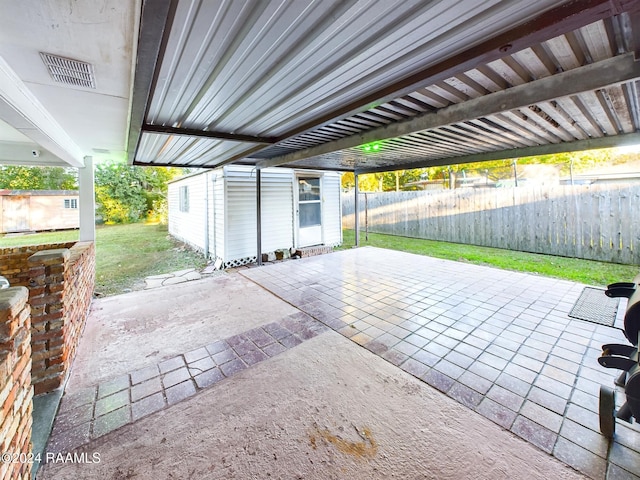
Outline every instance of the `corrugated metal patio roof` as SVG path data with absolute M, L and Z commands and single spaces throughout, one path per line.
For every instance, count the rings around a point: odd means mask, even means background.
M 364 172 L 449 164 L 640 143 L 639 61 L 640 2 L 628 0 L 610 1 L 417 1 L 240 1 L 224 2 L 162 0 L 144 3 L 129 145 L 130 158 L 137 164 L 213 167 L 236 162 L 266 167 L 278 165 Z

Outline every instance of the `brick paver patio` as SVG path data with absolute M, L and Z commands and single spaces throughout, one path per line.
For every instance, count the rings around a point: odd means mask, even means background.
M 597 362 L 602 344 L 613 342 L 625 343 L 622 332 L 617 329 L 569 318 L 568 313 L 585 286 L 571 282 L 368 247 L 241 271 L 243 275 L 350 339 L 594 479 L 640 479 L 640 427 L 618 421 L 615 440 L 610 443 L 599 433 L 598 395 L 600 384 L 612 386 L 618 371 L 603 369 Z

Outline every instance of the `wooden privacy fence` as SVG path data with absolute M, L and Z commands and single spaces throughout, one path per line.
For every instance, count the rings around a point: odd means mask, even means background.
M 539 187 L 527 186 L 512 188 L 466 188 L 454 190 L 371 193 L 359 193 L 360 229 L 365 229 L 365 217 L 370 232 L 485 246 L 626 264 L 640 264 L 640 185 L 603 184 L 595 185 Z M 343 193 L 343 228 L 354 228 L 354 193 Z

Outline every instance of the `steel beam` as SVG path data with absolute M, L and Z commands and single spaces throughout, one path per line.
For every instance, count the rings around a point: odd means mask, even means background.
M 133 87 L 127 147 L 128 163 L 133 164 L 141 136 L 142 127 L 145 122 L 149 104 L 157 77 L 156 69 L 161 63 L 164 49 L 178 0 L 143 0 L 136 56 L 136 62 L 135 75 Z
M 169 135 L 185 136 L 201 138 L 228 140 L 238 142 L 272 144 L 277 143 L 275 138 L 246 135 L 223 132 L 202 130 L 190 128 L 175 127 L 147 124 L 145 123 L 142 127 L 142 133 L 153 133 Z
M 640 62 L 635 62 L 633 53 L 629 53 L 527 83 L 443 108 L 433 113 L 428 113 L 400 122 L 390 124 L 355 135 L 259 162 L 261 168 L 276 166 L 355 147 L 371 142 L 400 137 L 414 133 L 483 117 L 532 105 L 537 103 L 620 84 L 640 78 Z
M 385 172 L 393 170 L 400 170 L 469 163 L 496 160 L 518 158 L 586 150 L 598 149 L 640 144 L 640 132 L 582 140 L 571 142 L 535 146 L 461 156 L 452 156 L 436 159 L 424 159 L 404 162 L 384 167 L 356 170 L 357 174 Z
M 640 3 L 636 0 L 572 0 L 545 12 L 537 17 L 495 37 L 490 38 L 482 44 L 474 46 L 444 61 L 416 72 L 408 77 L 363 97 L 359 98 L 328 113 L 314 119 L 287 132 L 279 138 L 279 142 L 294 137 L 362 112 L 365 107 L 369 109 L 410 93 L 427 84 L 434 84 L 456 75 L 504 57 L 507 52 L 515 52 L 534 46 L 550 39 L 575 30 L 600 20 L 627 12 L 631 15 L 640 13 Z M 242 158 L 237 155 L 232 161 Z

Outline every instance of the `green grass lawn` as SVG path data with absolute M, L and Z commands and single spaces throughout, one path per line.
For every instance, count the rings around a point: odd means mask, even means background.
M 30 234 L 11 234 L 3 236 L 0 236 L 0 248 L 8 247 L 32 245 L 56 243 L 64 243 L 78 240 L 79 236 L 79 230 L 66 230 L 64 231 L 59 231 Z
M 97 229 L 96 236 L 96 291 L 104 295 L 111 295 L 119 293 L 128 288 L 132 288 L 143 280 L 146 276 L 170 272 L 190 268 L 202 268 L 206 263 L 203 255 L 195 252 L 172 239 L 168 234 L 167 227 L 159 225 L 150 225 L 138 223 L 129 225 L 103 226 Z
M 640 272 L 640 266 L 617 264 L 531 253 L 519 252 L 501 249 L 410 238 L 390 235 L 369 233 L 369 241 L 365 240 L 364 232 L 360 232 L 360 246 L 372 246 L 409 252 L 439 258 L 482 265 L 564 279 L 596 286 L 601 286 L 620 281 L 629 281 Z M 342 248 L 350 248 L 355 243 L 353 230 L 343 230 L 344 240 Z
M 204 257 L 170 238 L 166 226 L 139 223 L 126 225 L 100 226 L 96 231 L 96 286 L 95 291 L 103 295 L 114 295 L 138 287 L 146 276 L 175 271 L 188 268 L 199 268 L 205 265 Z M 78 239 L 78 231 L 62 231 L 0 238 L 0 248 L 4 247 L 73 241 Z
M 187 248 L 169 237 L 166 226 L 137 223 L 128 225 L 102 226 L 96 229 L 96 292 L 106 296 L 116 294 L 139 287 L 146 276 L 170 272 L 188 268 L 202 268 L 206 263 L 203 256 Z M 440 258 L 560 278 L 596 286 L 602 286 L 619 281 L 629 281 L 639 272 L 640 267 L 513 251 L 494 248 L 474 246 L 371 233 L 367 242 L 363 231 L 360 244 L 403 251 Z M 78 231 L 64 231 L 18 236 L 0 237 L 0 248 L 4 247 L 73 241 L 78 239 Z M 354 230 L 345 230 L 342 250 L 354 245 Z

